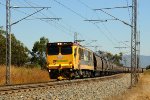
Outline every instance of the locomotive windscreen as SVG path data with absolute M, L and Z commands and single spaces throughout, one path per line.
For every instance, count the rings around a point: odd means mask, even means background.
M 56 45 L 51 45 L 47 47 L 48 51 L 48 55 L 58 55 L 59 53 L 59 47 Z
M 62 46 L 54 45 L 49 45 L 47 46 L 48 54 L 49 55 L 58 55 L 59 53 L 59 52 L 63 55 L 73 54 L 72 53 L 72 46 L 68 45 L 69 46 L 65 45 L 66 46 L 60 45 Z
M 61 49 L 61 54 L 63 55 L 72 54 L 72 47 L 70 46 L 64 46 L 60 47 Z

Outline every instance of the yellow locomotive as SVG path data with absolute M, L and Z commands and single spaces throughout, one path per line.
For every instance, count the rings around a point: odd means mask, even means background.
M 88 49 L 83 47 L 80 45 L 76 43 L 70 42 L 57 42 L 55 43 L 48 43 L 47 46 L 47 67 L 49 71 L 50 77 L 52 78 L 56 78 L 65 79 L 78 77 L 82 78 L 83 77 L 91 77 L 93 75 L 94 69 L 94 63 L 93 53 L 92 51 Z
M 79 77 L 80 78 L 87 77 L 91 77 L 109 75 L 119 73 L 129 72 L 131 71 L 131 67 L 121 66 L 116 65 L 106 59 L 105 57 L 98 55 L 92 51 L 76 43 L 70 42 L 57 42 L 53 43 L 48 43 L 47 46 L 47 67 L 51 78 L 56 78 L 60 80 L 65 79 L 71 79 Z

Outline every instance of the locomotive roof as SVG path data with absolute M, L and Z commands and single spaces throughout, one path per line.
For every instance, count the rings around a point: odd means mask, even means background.
M 47 43 L 47 45 L 58 45 L 60 43 L 62 45 L 80 45 L 80 44 L 72 42 L 53 42 L 51 43 Z
M 79 46 L 90 51 L 94 53 L 93 51 L 88 48 L 87 48 L 83 46 L 78 43 L 70 42 L 53 42 L 51 43 L 47 43 L 47 46 L 54 45 L 66 45 L 75 46 Z

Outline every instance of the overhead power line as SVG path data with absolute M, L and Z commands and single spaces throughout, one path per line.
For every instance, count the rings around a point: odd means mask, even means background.
M 34 19 L 38 19 L 47 23 L 47 24 L 51 25 L 52 27 L 55 27 L 57 29 L 63 32 L 66 34 L 66 33 L 70 32 L 70 30 L 68 29 L 68 27 L 65 26 L 58 23 L 56 21 L 53 20 L 59 20 L 63 18 L 57 18 L 56 17 L 54 18 L 54 17 L 53 18 L 46 15 L 44 13 L 40 12 L 41 15 L 42 15 L 43 18 L 34 18 Z M 23 1 L 26 3 L 30 6 L 33 7 L 33 5 L 38 6 L 40 5 L 34 4 L 32 2 L 28 2 L 26 0 Z M 68 35 L 71 36 L 71 37 L 74 36 L 72 34 L 67 34 Z M 53 21 L 54 23 L 52 23 L 48 21 Z M 36 8 L 33 9 L 38 10 Z M 43 16 L 45 16 L 43 17 Z M 44 17 L 46 17 L 44 18 Z M 33 5 L 32 4 L 33 4 Z
M 70 8 L 60 2 L 56 0 L 52 0 L 54 1 L 62 6 L 72 12 L 85 20 L 89 20 L 87 18 L 76 12 Z M 103 32 L 99 26 L 92 22 L 91 23 L 95 26 L 96 26 L 97 29 L 102 33 L 103 33 L 108 40 L 111 41 L 111 42 L 114 46 L 114 42 L 110 39 L 112 38 L 110 38 Z
M 77 15 L 84 19 L 88 19 L 87 18 L 76 12 L 70 8 L 60 2 L 56 0 L 52 0 L 54 1 L 67 9 Z
M 11 26 L 16 24 L 25 19 L 41 11 L 45 9 L 46 8 L 43 8 L 39 10 L 23 18 L 11 24 Z
M 82 1 L 80 0 L 78 0 L 80 3 L 89 9 L 96 13 L 96 14 L 98 18 L 99 19 L 100 19 L 98 15 L 92 8 L 93 7 L 91 7 Z M 103 25 L 105 30 L 111 35 L 111 39 L 112 38 L 117 42 L 119 41 L 115 38 L 114 37 L 112 34 L 105 25 L 104 23 L 101 24 Z M 96 20 L 85 20 L 87 21 L 91 21 L 92 22 L 93 21 L 95 23 L 102 22 L 106 22 L 109 20 L 117 20 L 115 19 L 107 19 L 103 21 L 102 19 L 102 21 L 100 20 L 101 21 Z M 124 44 L 129 47 L 131 46 L 126 45 L 128 44 L 122 43 Z M 126 5 L 129 6 L 129 5 L 130 4 Z M 125 6 L 124 8 L 126 8 Z M 119 7 L 118 6 L 118 8 L 119 8 Z M 129 10 L 129 7 L 128 8 Z M 107 20 L 107 21 L 106 21 L 106 20 Z
M 130 9 L 128 7 L 128 11 L 130 23 L 132 21 L 130 11 Z M 128 0 L 126 0 L 127 7 L 128 6 L 130 5 L 129 4 Z M 132 7 L 133 7 L 133 6 L 132 5 Z

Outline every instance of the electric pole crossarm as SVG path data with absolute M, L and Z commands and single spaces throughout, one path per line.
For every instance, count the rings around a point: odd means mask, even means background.
M 116 48 L 123 49 L 124 48 L 125 49 L 130 47 L 113 47 Z
M 107 9 L 111 9 L 124 8 L 131 8 L 133 6 L 123 6 L 121 7 L 117 7 L 107 8 L 95 9 L 93 10 L 98 10 Z
M 36 18 L 39 19 L 50 19 L 59 20 L 63 18 Z
M 88 20 L 89 19 L 83 21 L 86 21 L 93 22 L 91 21 L 96 22 L 106 22 L 110 20 L 117 20 L 115 19 L 111 19 L 99 20 L 92 20 L 94 19 Z
M 35 12 L 19 20 L 11 24 L 11 26 L 16 24 L 25 19 L 41 11 L 45 9 L 46 8 L 41 8 L 43 9 L 38 10 Z
M 107 20 L 83 20 L 86 21 L 90 21 L 88 22 L 92 21 L 96 21 L 103 22 L 107 22 Z
M 12 8 L 47 8 L 47 9 L 52 7 L 23 7 L 13 6 L 9 7 Z
M 126 25 L 131 26 L 129 27 L 133 27 L 133 26 L 124 21 L 123 21 L 116 17 L 112 15 L 101 9 L 98 9 L 99 10 L 108 15 L 121 22 Z M 97 9 L 96 9 L 93 10 L 97 11 Z

